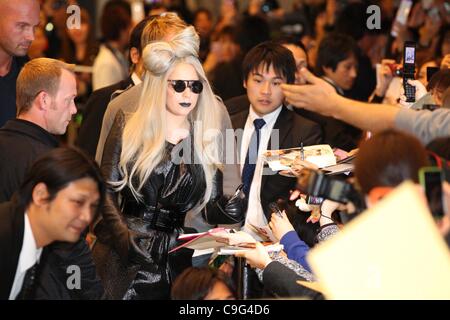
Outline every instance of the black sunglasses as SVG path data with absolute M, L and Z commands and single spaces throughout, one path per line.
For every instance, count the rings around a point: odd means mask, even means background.
M 189 87 L 191 91 L 195 94 L 199 94 L 201 93 L 203 89 L 203 85 L 201 81 L 199 80 L 168 80 L 168 81 L 176 92 L 181 93 L 185 91 L 186 87 Z

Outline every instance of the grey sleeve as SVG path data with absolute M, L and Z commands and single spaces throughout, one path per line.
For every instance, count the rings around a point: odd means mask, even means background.
M 395 119 L 395 124 L 396 128 L 406 131 L 416 136 L 425 144 L 427 144 L 436 138 L 450 136 L 450 109 L 441 109 L 443 108 L 433 111 L 424 110 L 418 111 L 403 109 L 399 111 Z
M 96 162 L 100 165 L 102 160 L 104 148 L 105 143 L 110 131 L 113 124 L 118 111 L 121 110 L 126 114 L 133 113 L 135 112 L 138 106 L 141 93 L 142 89 L 142 84 L 139 84 L 130 88 L 122 93 L 111 101 L 108 105 L 104 115 L 100 134 L 99 139 L 97 146 L 95 158 Z
M 105 112 L 102 123 L 101 130 L 97 146 L 95 158 L 96 162 L 100 165 L 102 161 L 103 153 L 104 149 L 104 145 L 108 136 L 114 120 L 117 113 L 117 108 L 114 108 L 114 111 L 111 106 L 112 102 L 110 102 Z
M 222 145 L 221 149 L 222 155 L 222 161 L 224 165 L 223 176 L 223 190 L 224 194 L 230 195 L 234 194 L 238 186 L 241 184 L 240 169 L 238 162 L 238 155 L 235 138 L 234 132 L 230 118 L 227 110 L 223 103 L 219 102 L 218 106 L 219 106 L 221 110 L 222 126 L 221 130 L 222 134 Z

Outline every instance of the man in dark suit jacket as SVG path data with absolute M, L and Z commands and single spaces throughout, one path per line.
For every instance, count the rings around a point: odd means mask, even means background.
M 264 166 L 261 155 L 265 150 L 274 149 L 281 149 L 318 144 L 322 142 L 321 131 L 319 125 L 287 109 L 283 104 L 284 96 L 281 90 L 281 83 L 294 83 L 295 77 L 295 61 L 291 52 L 279 44 L 272 42 L 265 42 L 251 49 L 243 61 L 244 86 L 247 90 L 247 95 L 234 98 L 227 107 L 228 110 L 242 110 L 231 115 L 232 125 L 236 131 L 238 151 L 242 172 L 243 189 L 248 198 L 248 207 L 244 230 L 258 239 L 259 235 L 254 232 L 252 225 L 261 226 L 267 225 L 271 218 L 270 202 L 276 202 L 280 199 L 288 199 L 290 190 L 294 189 L 296 178 L 282 176 Z M 250 270 L 248 276 L 245 270 L 242 276 L 244 280 L 242 284 L 243 292 L 239 292 L 239 296 L 245 298 L 258 298 L 263 294 Z M 294 214 L 291 218 L 299 218 L 301 214 Z
M 249 143 L 249 134 L 254 131 L 251 123 L 254 118 L 264 119 L 267 123 L 262 129 L 259 150 L 260 155 L 262 151 L 274 148 L 284 149 L 286 148 L 299 147 L 302 142 L 304 146 L 317 144 L 321 143 L 321 130 L 317 124 L 300 116 L 286 108 L 283 104 L 284 97 L 279 86 L 282 82 L 293 83 L 295 78 L 295 61 L 290 51 L 280 45 L 270 42 L 266 42 L 257 46 L 248 53 L 244 61 L 244 85 L 247 90 L 247 95 L 228 100 L 233 104 L 227 105 L 227 109 L 242 110 L 231 116 L 234 129 L 244 129 L 243 138 L 238 141 L 238 150 L 240 154 L 240 160 L 245 159 Z M 252 189 L 254 183 L 260 180 L 260 195 L 261 203 L 266 219 L 270 220 L 270 211 L 267 204 L 275 201 L 279 198 L 287 198 L 291 189 L 295 186 L 296 179 L 269 172 L 270 173 L 257 177 L 256 172 L 252 182 Z M 270 137 L 263 133 L 264 128 L 269 133 Z M 276 129 L 279 133 L 278 137 L 273 133 Z M 248 199 L 252 202 L 252 193 Z M 273 141 L 276 137 L 279 141 Z
M 98 212 L 103 202 L 105 191 L 105 186 L 98 166 L 84 154 L 74 149 L 58 148 L 47 153 L 35 162 L 20 189 L 11 202 L 5 202 L 0 205 L 0 299 L 29 299 L 34 297 L 34 290 L 37 283 L 29 274 L 34 273 L 43 253 L 43 248 L 47 249 L 50 244 L 56 241 L 76 242 Z M 77 205 L 73 205 L 73 201 L 77 201 Z
M 1 279 L 0 284 L 0 299 L 3 300 L 8 299 L 12 287 L 22 245 L 24 232 L 24 210 L 19 208 L 17 205 L 13 205 L 8 202 L 0 204 L 0 275 Z

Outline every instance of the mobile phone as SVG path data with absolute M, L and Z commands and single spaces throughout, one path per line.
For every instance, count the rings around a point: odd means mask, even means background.
M 419 170 L 419 182 L 423 187 L 425 191 L 428 204 L 432 214 L 436 217 L 442 217 L 444 214 L 443 198 L 442 185 L 444 176 L 443 172 L 440 168 L 436 167 L 424 167 Z
M 320 205 L 324 200 L 324 198 L 320 197 L 309 196 L 309 194 L 306 198 L 305 202 L 308 204 L 315 205 Z
M 280 217 L 283 217 L 282 212 L 279 207 L 275 202 L 271 202 L 270 204 L 269 202 L 269 207 L 271 211 L 271 212 L 276 214 Z
M 406 98 L 407 98 L 406 102 L 415 102 L 415 87 L 409 84 L 408 81 L 410 79 L 415 80 L 415 73 L 416 51 L 416 43 L 414 42 L 406 41 L 404 45 L 403 74 L 403 84 Z
M 405 25 L 406 25 L 409 14 L 412 7 L 413 1 L 411 0 L 402 0 L 396 14 L 395 22 L 393 23 L 393 27 L 391 31 L 391 35 L 394 37 L 398 37 L 398 32 L 397 28 L 395 28 L 396 24 Z

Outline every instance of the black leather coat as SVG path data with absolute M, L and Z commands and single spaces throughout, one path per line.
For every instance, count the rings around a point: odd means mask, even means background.
M 127 185 L 120 192 L 121 200 L 119 204 L 117 193 L 111 193 L 103 211 L 103 219 L 94 227 L 101 248 L 106 245 L 114 251 L 113 255 L 118 254 L 119 258 L 96 252 L 98 248 L 94 249 L 94 255 L 104 257 L 96 260 L 99 264 L 107 267 L 100 267 L 100 274 L 104 281 L 105 289 L 114 298 L 135 299 L 167 299 L 170 295 L 170 285 L 179 273 L 191 265 L 192 250 L 184 249 L 168 254 L 168 251 L 178 245 L 177 239 L 180 234 L 185 232 L 183 227 L 185 214 L 197 205 L 203 197 L 206 187 L 205 175 L 200 164 L 186 164 L 194 161 L 183 161 L 177 165 L 174 156 L 175 148 L 179 146 L 166 143 L 164 158 L 154 169 L 140 191 L 142 197 L 138 202 Z M 239 222 L 243 220 L 247 201 L 239 194 L 231 198 L 222 194 L 222 175 L 218 170 L 214 177 L 211 199 L 204 210 L 204 216 L 210 224 Z M 101 167 L 107 181 L 118 181 L 123 178 L 118 165 L 120 159 L 123 128 L 126 120 L 123 114 L 119 112 L 106 143 Z M 122 264 L 117 268 L 111 266 L 112 260 Z M 119 286 L 114 286 L 118 279 L 124 279 Z M 120 274 L 114 274 L 115 269 Z

